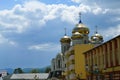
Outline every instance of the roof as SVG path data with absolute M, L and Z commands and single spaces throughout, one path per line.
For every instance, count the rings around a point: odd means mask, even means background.
M 14 80 L 12 79 L 16 80 L 21 79 L 23 80 L 24 79 L 47 79 L 48 75 L 48 73 L 25 73 L 21 74 L 12 74 L 9 80 Z
M 120 38 L 120 35 L 119 35 L 115 37 L 99 45 L 83 53 L 84 54 L 85 54 L 90 51 L 95 49 L 96 48 L 97 48 L 113 40 L 117 38 Z
M 10 80 L 10 77 L 13 75 L 10 75 L 3 77 L 3 80 Z
M 54 78 L 60 78 L 62 76 L 62 72 L 64 71 L 61 70 L 57 70 L 50 72 L 50 73 L 48 77 L 48 79 L 50 79 L 54 77 Z M 55 79 L 55 80 L 56 80 L 57 79 Z

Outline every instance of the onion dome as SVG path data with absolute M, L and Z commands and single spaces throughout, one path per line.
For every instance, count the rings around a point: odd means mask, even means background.
M 63 55 L 62 53 L 58 53 L 56 56 L 56 59 L 60 59 L 64 56 Z
M 80 19 L 78 25 L 77 23 L 75 27 L 72 31 L 72 33 L 78 32 L 82 34 L 89 34 L 89 28 L 82 23 L 81 18 L 81 14 L 79 12 L 79 15 Z
M 79 25 L 78 23 L 74 29 L 73 29 L 72 33 L 78 32 L 82 34 L 89 34 L 89 28 L 84 25 L 83 23 L 79 23 Z
M 77 32 L 75 32 L 75 34 L 74 32 L 71 38 L 71 39 L 76 40 L 74 39 L 79 39 L 83 38 L 83 35 L 81 33 Z
M 64 37 L 60 39 L 60 42 L 63 43 L 70 43 L 71 41 L 71 39 L 67 36 L 65 35 Z
M 96 31 L 94 35 L 92 36 L 91 37 L 91 42 L 94 43 L 99 43 L 103 42 L 103 36 L 99 34 L 98 33 L 96 28 Z M 97 29 L 97 26 L 96 27 Z
M 66 27 L 65 29 L 65 33 L 64 37 L 60 39 L 60 42 L 63 43 L 70 43 L 71 41 L 70 36 L 69 38 L 66 34 Z
M 103 42 L 103 36 L 97 33 L 92 36 L 91 37 L 91 41 L 96 41 Z
M 64 55 L 62 53 L 58 53 L 56 57 L 62 57 Z

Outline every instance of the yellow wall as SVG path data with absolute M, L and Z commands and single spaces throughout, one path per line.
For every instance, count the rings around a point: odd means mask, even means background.
M 85 61 L 84 57 L 85 59 L 83 52 L 84 52 L 91 49 L 92 47 L 93 49 L 93 45 L 91 44 L 79 44 L 74 46 L 75 56 L 75 72 L 77 77 L 79 73 L 80 78 L 82 79 L 86 79 L 86 75 L 85 66 Z
M 90 70 L 91 66 L 91 65 L 95 65 L 96 63 L 95 61 L 94 63 L 95 59 L 97 61 L 97 65 L 98 68 L 100 72 L 98 73 L 100 74 L 104 74 L 104 75 L 107 80 L 110 78 L 106 76 L 109 76 L 110 73 L 114 74 L 113 77 L 114 79 L 118 79 L 120 80 L 120 76 L 115 76 L 120 74 L 119 72 L 120 72 L 120 36 L 117 37 L 112 39 L 103 44 L 101 44 L 101 45 L 94 48 L 84 53 L 85 55 L 83 56 L 87 56 L 86 59 L 86 61 L 87 59 L 86 64 L 90 64 L 88 66 Z M 94 76 L 91 76 L 92 73 L 87 74 L 92 77 Z M 115 46 L 116 45 L 119 47 L 115 48 Z M 91 67 L 94 69 L 94 66 Z M 119 64 L 115 63 L 118 62 Z M 117 44 L 115 43 L 116 41 L 117 43 Z M 107 51 L 106 49 L 107 47 Z

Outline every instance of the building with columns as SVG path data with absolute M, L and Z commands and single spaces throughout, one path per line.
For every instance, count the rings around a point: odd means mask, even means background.
M 85 52 L 84 51 L 85 61 L 86 66 L 87 78 L 90 80 L 120 80 L 120 35 L 118 35 L 118 36 L 100 45 L 89 50 Z
M 81 20 L 81 15 L 80 13 L 80 18 L 78 22 L 73 29 L 71 33 L 72 33 L 72 36 L 70 37 L 66 35 L 66 29 L 65 31 L 65 35 L 60 39 L 61 45 L 61 53 L 57 54 L 57 56 L 56 57 L 52 59 L 51 64 L 52 73 L 54 71 L 55 71 L 59 70 L 64 71 L 65 79 L 68 80 L 77 80 L 77 78 L 79 78 L 83 80 L 87 79 L 86 78 L 85 61 L 85 59 L 83 53 L 87 51 L 88 50 L 92 49 L 94 46 L 98 46 L 99 45 L 103 42 L 103 38 L 97 31 L 96 29 L 94 36 L 93 34 L 89 40 L 89 35 L 90 31 L 88 27 L 84 24 L 83 23 Z

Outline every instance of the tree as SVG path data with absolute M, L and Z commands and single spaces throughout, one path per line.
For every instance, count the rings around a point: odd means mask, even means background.
M 33 69 L 29 72 L 32 73 L 40 73 L 39 69 Z
M 45 72 L 45 73 L 49 73 L 51 70 L 51 68 L 50 67 L 46 67 Z
M 21 68 L 17 68 L 13 70 L 15 71 L 13 73 L 17 74 L 18 73 L 23 73 L 22 69 Z

